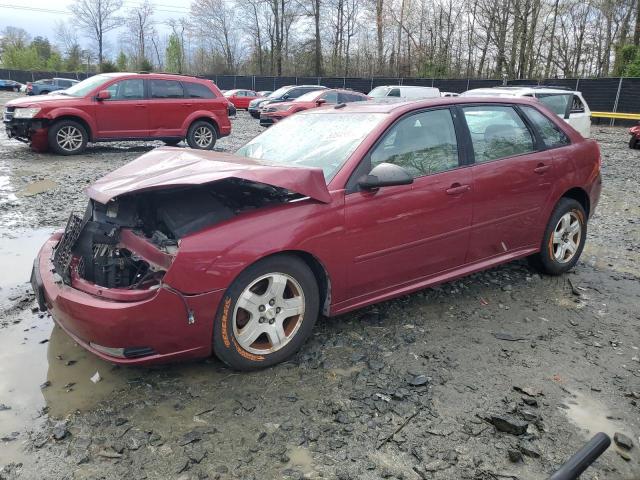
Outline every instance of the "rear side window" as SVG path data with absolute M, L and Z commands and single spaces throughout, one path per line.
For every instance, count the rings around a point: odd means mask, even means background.
M 482 163 L 507 157 L 523 154 L 534 151 L 534 142 L 530 131 L 518 114 L 511 106 L 504 106 L 488 105 L 486 106 L 479 106 L 463 107 L 464 115 L 470 132 L 476 163 Z
M 164 80 L 150 80 L 150 97 L 153 98 L 163 99 L 174 98 L 183 98 L 184 94 L 182 86 L 180 82 L 171 80 L 172 81 Z
M 415 178 L 450 170 L 459 166 L 457 142 L 454 126 L 450 110 L 446 109 L 441 109 L 422 112 L 408 116 L 402 119 L 387 132 L 380 143 L 376 146 L 371 155 L 371 164 L 372 168 L 383 162 L 395 164 L 404 168 Z
M 573 95 L 571 94 L 538 94 L 537 96 L 538 100 L 555 113 L 560 116 L 564 118 L 566 114 L 569 103 L 572 99 Z
M 570 143 L 569 139 L 564 132 L 545 116 L 535 108 L 527 106 L 521 106 L 527 117 L 536 127 L 540 133 L 544 143 L 547 148 L 553 148 L 567 145 Z
M 73 83 L 69 80 L 58 80 L 58 85 L 64 87 L 70 87 L 72 84 Z
M 196 83 L 186 82 L 182 85 L 184 85 L 186 92 L 186 96 L 189 98 L 215 98 L 215 94 L 210 89 L 203 85 Z

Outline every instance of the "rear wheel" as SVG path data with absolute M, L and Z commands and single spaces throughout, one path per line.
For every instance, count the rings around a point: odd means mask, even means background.
M 214 326 L 213 347 L 215 354 L 230 367 L 240 370 L 250 370 L 262 368 L 281 362 L 296 352 L 310 335 L 319 313 L 319 293 L 314 274 L 306 264 L 297 258 L 289 255 L 278 255 L 258 262 L 241 273 L 228 289 L 221 303 Z
M 62 120 L 53 124 L 48 130 L 48 142 L 51 149 L 56 153 L 62 155 L 72 155 L 81 153 L 85 150 L 88 139 L 88 134 L 84 126 L 78 122 L 71 120 Z
M 186 139 L 189 146 L 194 149 L 211 150 L 214 146 L 217 139 L 217 133 L 215 127 L 210 123 L 206 121 L 196 121 L 189 128 Z
M 540 252 L 528 258 L 531 264 L 543 273 L 551 275 L 559 275 L 568 271 L 576 264 L 583 250 L 586 238 L 587 231 L 586 214 L 584 209 L 580 203 L 573 199 L 562 197 L 556 206 L 546 228 Z
M 633 135 L 629 141 L 629 148 L 634 149 L 638 148 L 638 139 L 634 136 Z

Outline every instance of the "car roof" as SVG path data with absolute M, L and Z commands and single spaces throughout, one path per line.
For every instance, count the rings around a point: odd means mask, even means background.
M 441 106 L 464 104 L 477 104 L 481 103 L 494 104 L 499 103 L 510 104 L 541 105 L 538 101 L 532 98 L 525 97 L 523 98 L 517 97 L 505 98 L 495 97 L 491 98 L 485 97 L 470 97 L 436 97 L 428 99 L 412 100 L 393 102 L 394 103 L 373 101 L 363 102 L 352 102 L 344 104 L 339 104 L 339 108 L 334 107 L 318 109 L 311 109 L 298 113 L 302 115 L 326 113 L 338 114 L 343 113 L 380 113 L 387 114 L 396 113 L 400 114 L 417 109 Z
M 536 93 L 562 93 L 566 94 L 571 93 L 580 93 L 573 90 L 560 87 L 548 86 L 498 86 L 500 87 L 482 88 L 469 90 L 463 93 L 465 96 L 482 95 L 491 95 L 514 96 L 532 95 Z
M 132 77 L 138 77 L 138 76 L 146 78 L 168 80 L 191 81 L 213 81 L 205 78 L 186 75 L 175 74 L 169 73 L 154 73 L 118 72 L 111 72 L 107 73 L 102 73 L 98 75 L 112 78 L 123 77 L 127 76 Z

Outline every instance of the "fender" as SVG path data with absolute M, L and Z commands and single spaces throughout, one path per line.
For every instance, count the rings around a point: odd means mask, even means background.
M 57 107 L 46 113 L 45 118 L 54 121 L 58 118 L 67 116 L 71 116 L 80 118 L 89 126 L 90 132 L 88 132 L 90 136 L 90 140 L 94 140 L 95 133 L 97 130 L 97 125 L 93 117 L 83 110 L 71 107 Z
M 185 120 L 182 125 L 181 129 L 184 135 L 186 136 L 190 125 L 198 118 L 207 118 L 214 122 L 218 129 L 219 135 L 221 137 L 229 135 L 231 131 L 231 125 L 227 116 L 211 110 L 198 110 L 191 113 Z M 223 109 L 226 114 L 226 105 Z

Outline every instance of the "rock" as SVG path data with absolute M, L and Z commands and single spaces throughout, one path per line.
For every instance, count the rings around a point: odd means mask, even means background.
M 493 333 L 494 337 L 500 340 L 513 342 L 526 340 L 526 338 L 518 336 L 515 336 L 511 334 L 503 332 L 495 332 L 497 333 Z
M 128 419 L 120 417 L 117 417 L 114 422 L 115 426 L 121 426 L 128 422 Z
M 423 374 L 419 374 L 419 375 L 412 376 L 408 381 L 409 385 L 414 386 L 422 386 L 427 384 L 429 380 L 427 376 Z
M 619 450 L 616 450 L 616 451 L 621 458 L 627 462 L 631 460 L 631 457 L 627 452 Z
M 614 435 L 614 442 L 621 448 L 627 450 L 631 450 L 633 447 L 633 443 L 632 439 L 625 435 L 617 431 Z
M 65 422 L 58 422 L 54 427 L 52 431 L 53 438 L 56 440 L 61 440 L 65 438 L 69 433 L 67 427 L 67 423 Z
M 5 404 L 1 403 L 0 404 L 0 411 L 4 411 L 12 409 L 11 408 L 11 407 Z
M 529 425 L 527 422 L 520 420 L 508 415 L 503 415 L 493 414 L 485 418 L 485 420 L 492 424 L 499 431 L 515 435 L 522 435 L 526 432 Z
M 509 460 L 513 463 L 520 463 L 524 461 L 522 454 L 519 450 L 514 449 L 510 449 L 508 450 L 508 454 Z
M 522 454 L 528 457 L 533 458 L 540 458 L 541 454 L 531 446 L 530 446 L 528 442 L 527 443 L 523 442 L 520 442 L 517 446 L 517 447 Z

